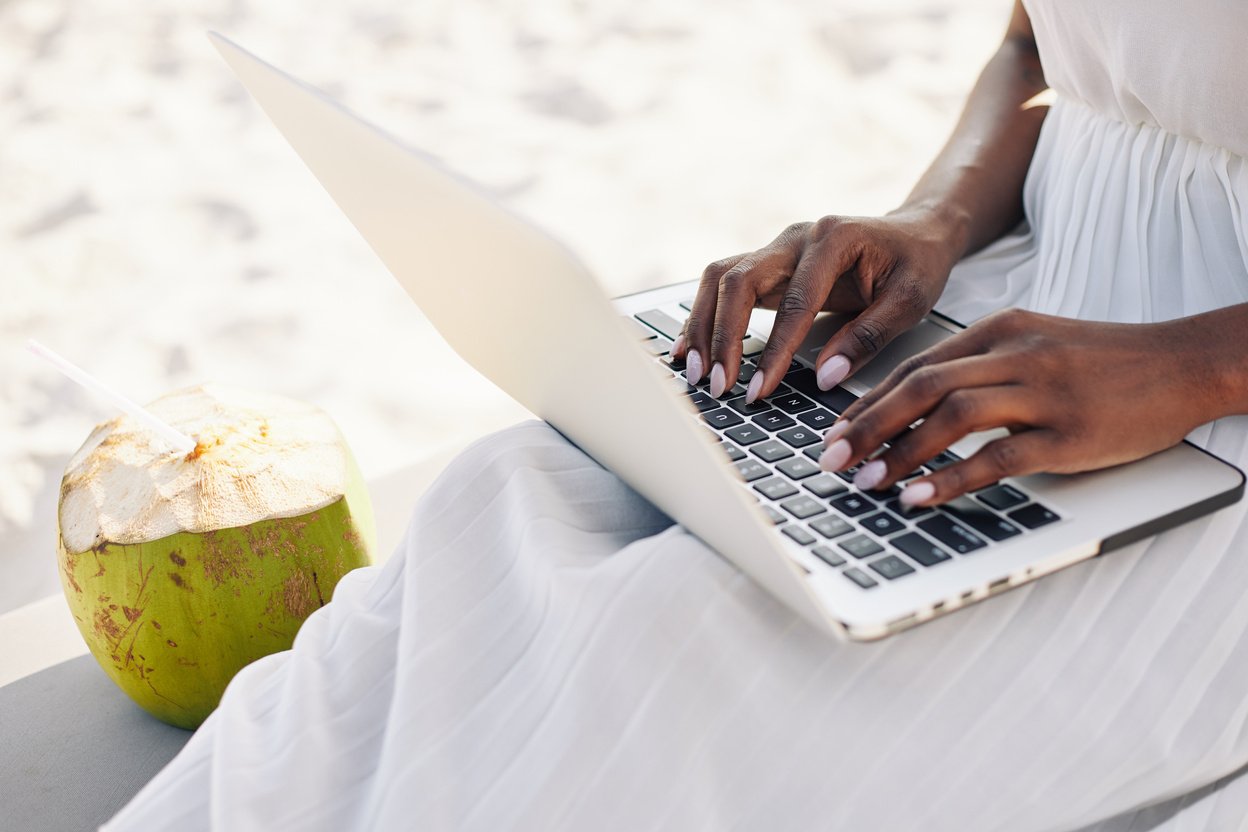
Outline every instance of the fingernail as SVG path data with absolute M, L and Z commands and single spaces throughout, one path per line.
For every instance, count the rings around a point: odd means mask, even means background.
M 723 394 L 725 387 L 725 373 L 721 363 L 717 362 L 713 366 L 710 373 L 710 394 L 712 398 L 719 398 Z
M 826 391 L 831 389 L 843 381 L 848 375 L 851 365 L 849 360 L 843 355 L 838 354 L 824 362 L 817 371 L 817 384 L 820 389 Z
M 850 424 L 850 420 L 842 418 L 835 422 L 833 426 L 825 433 L 824 440 L 825 447 L 828 445 L 848 430 Z
M 689 384 L 695 385 L 701 381 L 703 374 L 703 365 L 701 356 L 697 350 L 691 350 L 686 357 L 686 376 Z
M 922 504 L 932 499 L 935 494 L 935 486 L 929 481 L 921 481 L 906 486 L 901 492 L 899 496 L 900 503 L 905 506 L 914 506 Z
M 826 471 L 836 471 L 846 466 L 850 459 L 852 450 L 848 442 L 843 439 L 839 439 L 825 450 L 819 458 L 819 466 Z
M 872 490 L 882 482 L 886 474 L 886 464 L 881 460 L 874 460 L 863 465 L 854 477 L 853 484 L 861 490 Z
M 682 333 L 675 339 L 670 348 L 670 352 L 673 356 L 679 354 L 686 342 L 686 336 Z
M 753 403 L 758 397 L 762 389 L 764 378 L 763 372 L 759 369 L 752 377 L 747 389 L 746 396 L 746 404 Z

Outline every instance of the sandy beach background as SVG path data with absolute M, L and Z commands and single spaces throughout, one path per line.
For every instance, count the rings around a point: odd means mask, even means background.
M 0 613 L 59 590 L 54 565 L 54 509 L 63 466 L 94 424 L 114 414 L 21 349 L 33 336 L 142 401 L 179 386 L 214 380 L 280 392 L 321 404 L 340 422 L 367 475 L 375 476 L 457 446 L 522 417 L 519 408 L 447 349 L 230 74 L 203 34 L 217 29 L 477 180 L 579 252 L 613 294 L 696 277 L 708 261 L 764 244 L 789 222 L 830 213 L 875 213 L 895 206 L 944 139 L 979 68 L 995 46 L 1010 10 L 1008 0 L 759 0 L 663 2 L 644 0 L 421 0 L 415 3 L 216 0 L 0 0 Z

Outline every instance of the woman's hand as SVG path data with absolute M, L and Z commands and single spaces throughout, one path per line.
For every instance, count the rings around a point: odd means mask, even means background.
M 860 468 L 854 483 L 864 489 L 884 489 L 971 432 L 1006 427 L 1011 435 L 990 441 L 971 457 L 909 483 L 900 495 L 903 503 L 917 506 L 944 502 L 1007 477 L 1042 472 L 1072 473 L 1128 462 L 1172 446 L 1194 428 L 1226 413 L 1225 392 L 1208 352 L 1210 334 L 1197 317 L 1147 325 L 1086 322 L 1009 309 L 989 317 L 902 364 L 867 395 L 851 406 L 827 433 L 821 467 L 839 471 L 863 461 L 888 441 L 892 446 Z M 923 423 L 909 432 L 906 428 L 921 418 Z
M 735 384 L 740 367 L 742 343 L 754 306 L 776 307 L 776 322 L 746 394 L 749 402 L 775 391 L 819 310 L 860 313 L 832 337 L 817 358 L 818 385 L 829 390 L 859 368 L 893 338 L 918 322 L 933 307 L 963 246 L 950 221 L 937 211 L 912 209 L 877 218 L 826 217 L 815 222 L 793 224 L 764 249 L 718 261 L 706 267 L 683 332 L 672 347 L 673 356 L 685 360 L 691 384 L 709 373 L 711 395 L 717 398 Z

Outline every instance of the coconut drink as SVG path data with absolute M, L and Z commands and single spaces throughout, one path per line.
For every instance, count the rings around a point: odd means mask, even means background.
M 141 420 L 126 414 L 97 426 L 69 463 L 61 485 L 58 519 L 60 576 L 72 613 L 89 648 L 109 676 L 144 709 L 161 720 L 185 728 L 196 728 L 215 708 L 228 682 L 245 664 L 289 647 L 305 617 L 328 602 L 341 576 L 370 562 L 376 539 L 371 507 L 363 479 L 336 424 L 319 408 L 283 397 L 212 385 L 174 391 L 150 404 L 144 413 L 194 441 L 193 448 L 176 450 Z

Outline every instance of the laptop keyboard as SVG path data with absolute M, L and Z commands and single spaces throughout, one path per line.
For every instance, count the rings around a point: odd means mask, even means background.
M 955 558 L 979 554 L 995 545 L 1062 519 L 1057 513 L 1037 502 L 1016 484 L 1002 482 L 934 508 L 902 509 L 897 498 L 900 486 L 881 491 L 861 491 L 851 484 L 856 469 L 830 474 L 818 468 L 823 433 L 858 397 L 844 387 L 821 391 L 813 371 L 794 361 L 776 391 L 767 399 L 746 404 L 744 385 L 758 368 L 754 361 L 765 345 L 756 336 L 746 336 L 739 382 L 718 401 L 708 394 L 709 378 L 690 386 L 683 365 L 670 357 L 670 344 L 679 334 L 683 322 L 655 308 L 628 318 L 646 350 L 657 359 L 673 385 L 691 401 L 744 485 L 781 534 L 864 591 L 952 562 Z M 902 479 L 921 476 L 960 461 L 954 452 L 944 451 Z M 680 303 L 687 311 L 690 301 Z

